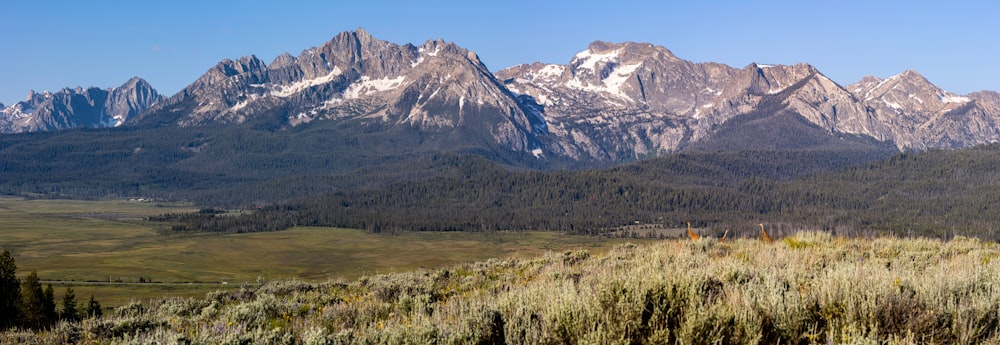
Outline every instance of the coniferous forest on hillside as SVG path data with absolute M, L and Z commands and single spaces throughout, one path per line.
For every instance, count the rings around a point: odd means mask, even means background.
M 486 155 L 481 152 L 405 152 L 368 145 L 341 129 L 321 127 L 295 132 L 240 126 L 213 128 L 124 128 L 108 130 L 76 130 L 0 137 L 2 155 L 0 191 L 30 197 L 67 197 L 84 198 L 139 197 L 193 201 L 207 210 L 193 214 L 168 214 L 150 219 L 163 222 L 174 231 L 245 232 L 282 230 L 296 225 L 352 227 L 378 232 L 439 230 L 458 231 L 551 230 L 593 234 L 609 232 L 622 225 L 639 223 L 678 227 L 689 221 L 718 233 L 729 229 L 736 234 L 750 234 L 761 221 L 774 224 L 774 231 L 791 233 L 801 229 L 820 229 L 849 235 L 880 233 L 949 237 L 958 234 L 994 240 L 998 218 L 1000 145 L 989 145 L 966 149 L 903 153 L 888 149 L 832 149 L 765 151 L 688 151 L 611 167 L 581 169 L 566 161 L 542 162 L 532 157 Z M 236 215 L 212 209 L 247 210 Z
M 592 234 L 606 233 L 624 224 L 662 224 L 669 227 L 681 227 L 687 220 L 721 234 L 727 228 L 738 234 L 752 234 L 760 222 L 774 223 L 775 231 L 791 233 L 803 229 L 820 229 L 846 235 L 866 235 L 880 233 L 949 237 L 957 234 L 994 239 L 1000 206 L 997 169 L 1000 164 L 1000 150 L 994 146 L 955 151 L 937 151 L 901 154 L 882 160 L 828 172 L 800 162 L 814 160 L 836 165 L 834 153 L 766 153 L 756 152 L 677 155 L 604 170 L 568 171 L 532 171 L 506 168 L 479 158 L 464 156 L 436 156 L 427 162 L 437 166 L 434 175 L 423 179 L 328 193 L 320 196 L 263 207 L 252 213 L 235 216 L 207 212 L 185 215 L 167 215 L 155 220 L 176 222 L 175 231 L 247 232 L 279 230 L 298 225 L 362 228 L 376 232 L 438 230 L 473 231 L 519 230 L 561 230 Z

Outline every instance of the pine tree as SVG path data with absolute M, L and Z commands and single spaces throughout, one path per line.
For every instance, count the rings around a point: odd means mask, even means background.
M 67 287 L 64 296 L 62 303 L 61 319 L 69 321 L 76 321 L 80 319 L 79 313 L 77 307 L 77 303 L 75 297 L 75 293 L 71 287 Z
M 88 317 L 94 318 L 98 318 L 102 316 L 102 310 L 101 306 L 95 299 L 93 295 L 91 295 L 88 304 L 86 311 Z
M 16 325 L 19 318 L 18 304 L 20 299 L 20 281 L 16 276 L 16 265 L 13 257 L 8 250 L 4 250 L 0 257 L 0 331 Z
M 44 326 L 46 327 L 55 324 L 58 320 L 58 315 L 56 311 L 55 301 L 54 296 L 54 287 L 49 283 L 43 292 L 42 307 L 44 318 Z
M 22 284 L 21 289 L 20 311 L 22 318 L 21 326 L 34 329 L 40 329 L 47 325 L 46 314 L 44 308 L 44 294 L 36 272 L 32 271 L 25 279 Z

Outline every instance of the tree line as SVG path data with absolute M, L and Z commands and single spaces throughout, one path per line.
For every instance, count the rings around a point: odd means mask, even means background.
M 30 272 L 22 282 L 16 275 L 16 264 L 12 255 L 7 249 L 0 256 L 0 330 L 16 327 L 38 330 L 49 328 L 61 320 L 72 321 L 78 321 L 83 317 L 100 317 L 103 312 L 99 303 L 92 295 L 86 303 L 78 304 L 72 287 L 67 287 L 57 309 L 54 287 L 50 283 L 43 289 L 39 279 L 35 271 Z
M 368 188 L 342 189 L 319 196 L 264 207 L 238 216 L 208 212 L 154 217 L 150 220 L 170 222 L 176 231 L 242 232 L 282 230 L 294 226 L 328 226 L 366 229 L 373 232 L 426 231 L 556 230 L 592 234 L 606 233 L 619 226 L 639 222 L 679 227 L 691 220 L 696 226 L 750 233 L 759 222 L 781 224 L 778 230 L 818 229 L 848 234 L 888 233 L 944 237 L 962 235 L 997 240 L 996 224 L 1000 224 L 1000 146 L 994 145 L 962 150 L 898 154 L 887 159 L 838 169 L 832 172 L 796 160 L 837 155 L 831 153 L 735 154 L 674 156 L 610 169 L 574 171 L 540 171 L 505 167 L 480 158 L 464 156 L 441 156 L 434 173 L 421 178 L 383 184 Z

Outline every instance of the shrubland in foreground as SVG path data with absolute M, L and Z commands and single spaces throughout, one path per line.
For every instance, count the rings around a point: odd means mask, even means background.
M 277 281 L 209 294 L 203 299 L 167 299 L 123 306 L 100 317 L 61 323 L 46 332 L 7 331 L 0 339 L 3 343 L 81 343 L 146 344 L 150 343 L 291 344 L 391 343 L 396 344 L 458 343 L 492 344 L 673 343 L 685 344 L 866 343 L 1000 343 L 1000 248 L 994 243 L 959 237 L 948 241 L 897 238 L 849 239 L 809 232 L 768 243 L 747 239 L 654 242 L 647 245 L 622 245 L 602 255 L 581 251 L 552 253 L 533 259 L 497 259 L 438 270 L 371 276 L 354 281 L 335 281 L 313 284 L 296 281 Z

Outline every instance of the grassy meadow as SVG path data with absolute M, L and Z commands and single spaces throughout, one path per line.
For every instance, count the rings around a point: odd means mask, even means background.
M 609 251 L 569 250 L 525 258 L 502 258 L 445 267 L 309 283 L 296 280 L 277 280 L 208 294 L 205 298 L 170 298 L 119 307 L 102 317 L 59 325 L 44 332 L 7 331 L 0 341 L 27 343 L 62 343 L 69 342 L 123 344 L 174 343 L 263 344 L 709 344 L 943 344 L 1000 343 L 1000 245 L 959 236 L 949 241 L 899 238 L 849 239 L 816 232 L 804 232 L 769 243 L 754 239 L 669 240 L 618 246 Z
M 802 232 L 770 242 L 749 238 L 644 241 L 631 243 L 548 232 L 477 233 L 410 233 L 383 235 L 338 228 L 296 228 L 278 233 L 165 235 L 141 220 L 142 215 L 181 210 L 187 206 L 100 202 L 0 199 L 0 246 L 13 252 L 21 275 L 36 269 L 44 280 L 119 280 L 130 283 L 142 278 L 168 284 L 116 285 L 74 285 L 78 301 L 95 294 L 107 308 L 103 317 L 64 322 L 44 331 L 10 330 L 0 333 L 0 344 L 148 344 L 152 343 L 239 344 L 856 344 L 1000 344 L 1000 245 L 961 236 L 948 240 L 891 237 L 847 238 L 820 232 Z M 205 285 L 186 285 L 197 280 Z
M 278 232 L 239 234 L 198 234 L 166 235 L 142 220 L 144 216 L 195 210 L 187 205 L 163 205 L 123 201 L 26 200 L 17 198 L 0 198 L 0 247 L 14 253 L 20 276 L 35 270 L 44 281 L 76 281 L 55 286 L 58 295 L 62 293 L 61 285 L 72 284 L 77 295 L 86 298 L 93 294 L 105 306 L 116 307 L 138 300 L 165 297 L 202 297 L 209 291 L 234 288 L 263 279 L 298 279 L 308 281 L 323 281 L 336 278 L 355 279 L 365 275 L 433 268 L 494 258 L 535 256 L 550 251 L 573 249 L 608 250 L 616 241 L 548 232 L 474 233 L 446 232 L 405 233 L 396 235 L 380 235 L 358 230 L 331 228 L 299 228 Z M 142 280 L 169 284 L 94 285 L 81 283 L 89 281 L 135 283 Z M 192 282 L 208 284 L 184 284 Z

